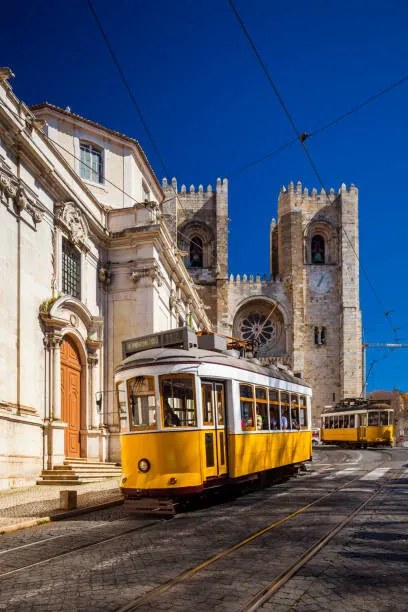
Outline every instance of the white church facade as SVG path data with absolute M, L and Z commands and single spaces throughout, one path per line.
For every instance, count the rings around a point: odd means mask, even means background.
M 160 207 L 164 193 L 139 144 L 134 140 L 63 110 L 46 104 L 30 109 L 14 95 L 9 83 L 11 71 L 0 68 L 0 271 L 3 283 L 0 299 L 2 330 L 0 337 L 0 488 L 33 484 L 44 470 L 50 470 L 68 457 L 94 461 L 119 461 L 120 408 L 113 382 L 113 370 L 122 358 L 121 344 L 124 339 L 177 327 L 187 322 L 194 328 L 210 327 L 209 319 L 176 245 L 161 217 Z

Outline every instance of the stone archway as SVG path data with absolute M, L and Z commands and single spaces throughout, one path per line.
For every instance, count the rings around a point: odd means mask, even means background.
M 68 336 L 64 336 L 61 346 L 61 413 L 62 421 L 67 424 L 64 434 L 64 452 L 66 457 L 73 458 L 77 458 L 81 457 L 81 441 L 80 437 L 81 423 L 81 400 L 82 396 L 81 387 L 81 374 L 82 368 L 79 353 L 72 339 Z

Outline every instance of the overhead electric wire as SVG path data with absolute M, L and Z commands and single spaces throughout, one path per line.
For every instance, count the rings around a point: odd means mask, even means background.
M 42 136 L 55 145 L 82 165 L 88 169 L 93 170 L 93 167 L 80 159 L 77 155 L 66 148 L 57 141 L 41 130 L 39 130 Z M 136 201 L 135 197 L 131 195 L 127 192 L 124 189 L 108 179 L 104 176 L 104 183 L 107 183 L 115 188 L 124 195 L 130 199 L 134 202 Z M 18 119 L 21 120 L 21 116 L 12 109 L 6 104 L 0 100 L 0 105 L 6 109 Z M 182 232 L 178 231 L 178 234 L 182 237 L 188 242 L 200 248 L 200 245 L 195 242 L 183 234 Z M 40 151 L 41 151 L 36 143 L 32 140 L 33 145 Z M 145 204 L 142 202 L 136 202 L 138 203 Z M 53 213 L 50 214 L 54 217 Z
M 383 96 L 387 94 L 408 81 L 408 75 L 406 75 L 379 91 L 347 111 L 341 114 L 315 130 L 308 132 L 303 132 L 300 136 L 308 140 L 313 137 L 319 135 L 325 131 L 333 127 L 339 123 Z M 239 174 L 263 162 L 274 155 L 280 152 L 299 141 L 299 137 L 297 135 L 296 137 L 279 146 L 263 156 L 229 173 L 229 176 L 234 176 Z
M 150 141 L 157 156 L 166 177 L 170 178 L 171 174 L 168 171 L 165 161 L 161 154 L 156 142 L 132 90 L 115 52 L 111 44 L 108 36 L 104 29 L 91 0 L 87 0 L 90 11 L 95 21 L 110 54 L 114 64 L 128 93 L 134 107 Z M 182 205 L 177 192 L 172 183 L 171 185 L 174 191 L 176 200 L 185 214 L 188 214 Z M 194 242 L 195 246 L 202 249 L 199 244 Z M 191 243 L 194 243 L 190 239 L 186 239 Z
M 308 135 L 299 131 L 293 118 L 284 100 L 271 76 L 269 71 L 260 54 L 242 18 L 234 4 L 233 0 L 228 0 L 231 8 L 242 30 L 260 65 L 291 126 L 297 137 L 320 185 L 324 191 L 329 202 L 331 202 L 319 171 L 305 143 Z M 380 305 L 383 309 L 383 313 L 393 332 L 394 328 L 389 318 L 389 311 L 385 310 L 385 305 L 375 289 L 367 272 L 362 264 L 356 251 L 346 231 L 343 226 L 342 230 L 364 274 L 373 293 Z M 401 84 L 408 77 L 404 77 L 401 81 Z

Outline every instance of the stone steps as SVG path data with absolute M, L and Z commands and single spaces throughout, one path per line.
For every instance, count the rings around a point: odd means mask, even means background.
M 121 467 L 114 463 L 110 462 L 105 463 L 93 461 L 88 461 L 84 459 L 66 459 L 62 465 L 54 466 L 53 470 L 43 470 L 40 477 L 37 481 L 37 485 L 76 485 L 85 483 L 98 482 L 102 481 L 108 478 L 120 477 L 121 473 Z

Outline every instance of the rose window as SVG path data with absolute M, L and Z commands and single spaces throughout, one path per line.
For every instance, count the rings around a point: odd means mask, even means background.
M 275 340 L 277 331 L 276 326 L 276 322 L 270 320 L 266 315 L 260 314 L 248 314 L 242 321 L 240 327 L 240 335 L 245 340 L 252 341 L 256 341 L 260 344 L 268 344 Z

